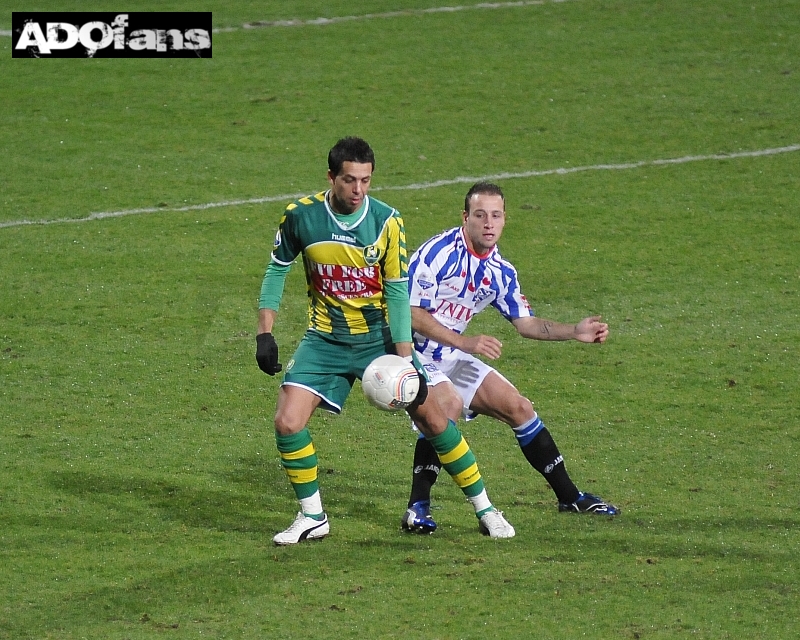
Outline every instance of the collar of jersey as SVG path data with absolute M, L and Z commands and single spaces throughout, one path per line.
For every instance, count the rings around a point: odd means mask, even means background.
M 327 212 L 336 225 L 345 231 L 353 229 L 359 225 L 366 215 L 368 209 L 369 197 L 365 195 L 361 208 L 351 214 L 339 214 L 331 209 L 328 198 L 330 191 L 326 191 L 324 201 Z
M 462 241 L 469 254 L 481 260 L 485 260 L 491 256 L 497 249 L 497 245 L 495 245 L 488 251 L 484 255 L 479 254 L 471 248 L 467 240 L 465 232 L 463 226 L 460 229 Z

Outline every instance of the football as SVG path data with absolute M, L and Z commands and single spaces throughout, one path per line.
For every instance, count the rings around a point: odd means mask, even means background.
M 377 408 L 387 411 L 396 411 L 406 409 L 415 399 L 419 390 L 419 378 L 415 367 L 408 361 L 397 355 L 387 354 L 377 358 L 368 365 L 364 372 L 362 379 L 362 389 L 368 401 Z

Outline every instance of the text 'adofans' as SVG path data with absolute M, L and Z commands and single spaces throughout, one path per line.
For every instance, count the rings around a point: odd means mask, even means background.
M 71 58 L 102 57 L 131 58 L 155 58 L 212 57 L 212 12 L 154 12 L 120 13 L 98 12 L 12 12 L 12 58 L 44 58 L 48 57 Z

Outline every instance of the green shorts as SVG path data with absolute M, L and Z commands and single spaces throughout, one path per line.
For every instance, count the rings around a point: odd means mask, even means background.
M 335 413 L 340 413 L 356 379 L 361 379 L 364 370 L 372 360 L 387 353 L 396 353 L 388 328 L 382 336 L 369 340 L 361 340 L 355 339 L 351 342 L 336 341 L 316 331 L 310 330 L 305 333 L 292 358 L 287 364 L 282 384 L 298 386 L 312 392 L 322 400 L 320 408 Z

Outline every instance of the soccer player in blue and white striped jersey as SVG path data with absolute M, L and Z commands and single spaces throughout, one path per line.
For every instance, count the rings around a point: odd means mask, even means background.
M 466 194 L 461 226 L 446 231 L 428 240 L 412 255 L 409 265 L 409 286 L 415 349 L 428 374 L 430 394 L 437 399 L 447 415 L 454 420 L 463 415 L 469 419 L 481 414 L 496 418 L 510 426 L 526 459 L 549 483 L 556 495 L 559 510 L 617 516 L 619 509 L 591 494 L 579 491 L 567 472 L 562 455 L 529 399 L 495 369 L 475 356 L 493 360 L 500 358 L 503 344 L 491 335 L 464 335 L 471 318 L 490 305 L 511 322 L 522 337 L 540 340 L 575 340 L 585 343 L 603 343 L 609 335 L 608 325 L 598 316 L 587 317 L 576 324 L 566 324 L 536 317 L 521 290 L 516 269 L 500 255 L 497 245 L 505 224 L 505 201 L 501 188 L 491 183 L 477 183 Z M 425 533 L 432 533 L 437 525 L 430 515 L 430 493 L 441 466 L 438 456 L 421 434 L 416 445 L 411 496 L 401 524 L 404 530 Z

